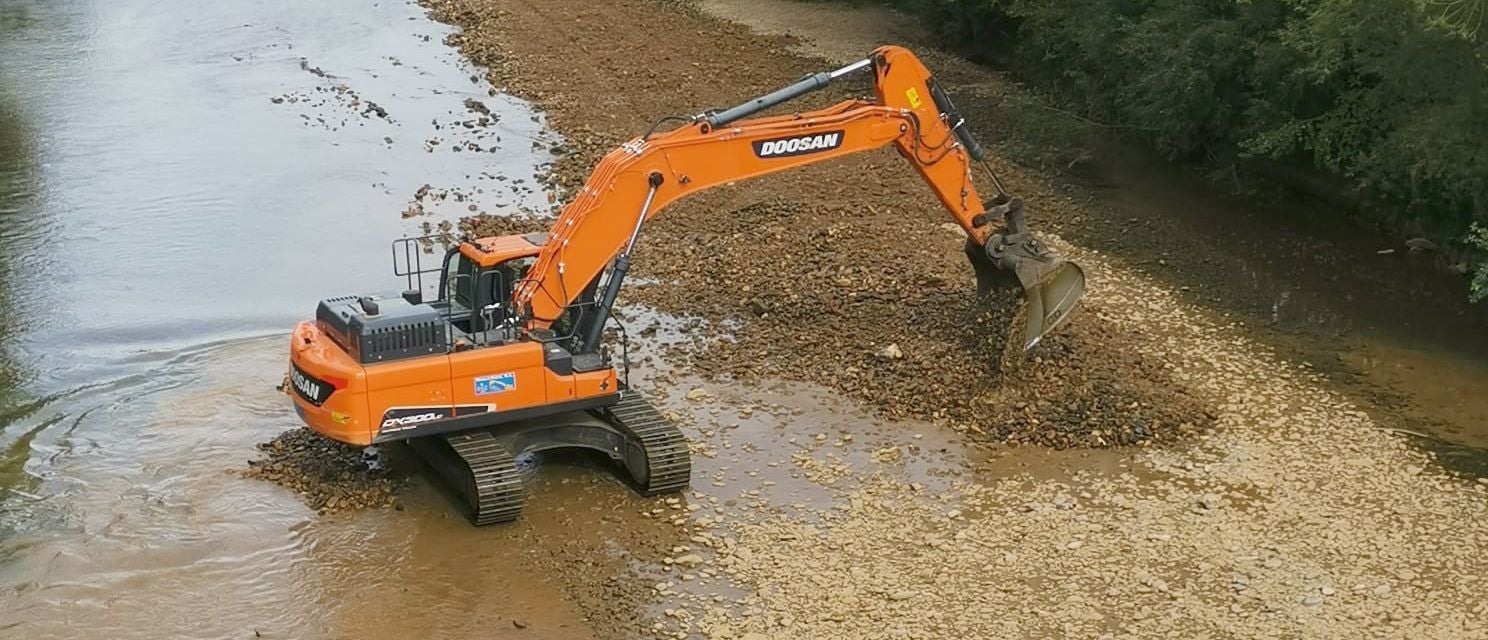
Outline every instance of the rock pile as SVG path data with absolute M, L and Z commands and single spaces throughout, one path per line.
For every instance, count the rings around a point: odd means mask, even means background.
M 458 227 L 461 235 L 473 238 L 531 233 L 547 231 L 553 223 L 551 218 L 523 215 L 494 215 L 482 213 L 477 215 L 464 217 L 459 222 Z
M 398 506 L 397 493 L 404 482 L 392 474 L 367 450 L 349 446 L 325 438 L 306 428 L 296 428 L 281 434 L 270 441 L 259 445 L 263 455 L 258 459 L 249 461 L 248 468 L 241 472 L 244 477 L 269 481 L 289 489 L 299 495 L 310 508 L 322 514 L 372 508 L 394 508 Z
M 670 355 L 711 379 L 754 381 L 777 377 L 822 383 L 863 401 L 887 417 L 937 420 L 987 441 L 1039 444 L 1056 448 L 1125 445 L 1176 439 L 1213 423 L 1202 402 L 1166 373 L 1165 363 L 1131 352 L 1126 335 L 1101 320 L 1099 309 L 1086 308 L 1027 361 L 1006 357 L 1011 298 L 990 310 L 977 307 L 972 275 L 960 248 L 964 235 L 941 226 L 949 219 L 904 160 L 885 152 L 868 154 L 695 196 L 672 206 L 646 224 L 637 252 L 635 272 L 657 285 L 628 287 L 621 298 L 672 314 L 705 319 L 714 330 L 674 347 Z M 613 117 L 614 105 L 580 101 L 547 102 L 531 93 L 550 113 L 550 121 L 559 124 L 577 119 L 585 123 L 570 131 L 551 183 L 570 188 L 583 182 L 598 155 L 629 135 Z M 460 228 L 477 236 L 544 230 L 544 219 L 483 216 L 463 221 Z M 460 43 L 467 48 L 492 45 L 468 36 Z M 902 358 L 879 356 L 891 344 Z M 1043 213 L 1066 204 L 1050 200 Z M 838 185 L 859 183 L 864 187 L 848 191 Z

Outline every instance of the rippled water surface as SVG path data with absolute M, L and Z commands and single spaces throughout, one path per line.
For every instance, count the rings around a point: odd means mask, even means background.
M 524 104 L 489 91 L 443 41 L 449 31 L 411 4 L 365 0 L 220 2 L 125 0 L 15 0 L 0 7 L 0 335 L 4 340 L 0 403 L 0 637 L 409 637 L 443 631 L 511 632 L 510 614 L 534 619 L 532 637 L 570 637 L 573 614 L 549 588 L 522 579 L 521 528 L 475 531 L 425 486 L 415 487 L 407 510 L 317 519 L 288 491 L 236 475 L 257 445 L 298 422 L 275 386 L 283 375 L 285 332 L 321 298 L 345 292 L 401 289 L 390 266 L 389 241 L 469 211 L 457 192 L 489 211 L 547 207 L 533 176 L 547 157 L 541 123 Z M 421 184 L 453 191 L 427 215 L 404 219 L 400 213 Z M 490 126 L 468 128 L 467 98 L 482 100 L 496 117 Z M 612 490 L 568 506 L 601 509 L 625 493 Z

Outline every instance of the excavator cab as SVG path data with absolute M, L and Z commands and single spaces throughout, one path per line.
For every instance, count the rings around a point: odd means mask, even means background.
M 419 270 L 415 256 L 412 268 L 406 271 L 400 269 L 395 258 L 395 273 L 411 277 L 407 282 L 410 290 L 423 290 L 420 274 L 438 274 L 437 300 L 431 303 L 447 317 L 458 336 L 466 338 L 468 347 L 476 347 L 520 339 L 525 335 L 556 344 L 577 354 L 586 340 L 577 329 L 591 324 L 594 304 L 593 284 L 563 310 L 563 314 L 546 329 L 537 329 L 524 326 L 521 310 L 514 303 L 515 293 L 534 265 L 549 235 L 544 233 L 498 237 L 467 238 L 446 251 L 438 269 Z M 610 365 L 609 354 L 601 349 L 585 356 L 589 368 Z M 426 243 L 429 238 L 410 238 L 397 241 L 395 248 L 405 243 Z
M 502 262 L 483 267 L 477 260 L 467 256 L 459 246 L 447 250 L 439 272 L 438 300 L 431 303 L 446 314 L 454 328 L 467 335 L 481 336 L 484 343 L 492 332 L 504 334 L 509 333 L 501 330 L 514 326 L 517 316 L 511 304 L 513 288 L 535 261 L 537 254 L 511 256 Z

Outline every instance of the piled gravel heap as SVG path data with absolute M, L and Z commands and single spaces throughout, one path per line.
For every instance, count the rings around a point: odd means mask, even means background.
M 718 329 L 676 347 L 672 357 L 711 379 L 751 381 L 780 377 L 827 385 L 863 402 L 886 417 L 933 419 L 986 441 L 1066 447 L 1096 447 L 1173 440 L 1209 427 L 1211 411 L 1179 381 L 1170 378 L 1162 362 L 1135 354 L 1125 345 L 1129 337 L 1100 320 L 1098 309 L 1088 308 L 1041 348 L 1035 359 L 1002 376 L 1004 326 L 988 322 L 975 304 L 973 277 L 961 249 L 963 232 L 946 228 L 951 219 L 908 163 L 887 149 L 727 187 L 674 204 L 647 223 L 639 245 L 634 272 L 657 286 L 628 286 L 621 300 L 704 321 Z M 645 50 L 658 64 L 620 71 L 604 59 L 576 65 L 573 57 L 594 58 L 598 51 L 578 50 L 562 31 L 535 26 L 559 14 L 509 12 L 501 1 L 432 0 L 435 15 L 463 28 L 452 40 L 471 61 L 492 66 L 495 84 L 538 104 L 565 139 L 549 183 L 562 193 L 581 186 L 600 156 L 642 131 L 659 115 L 730 104 L 831 64 L 790 56 L 777 39 L 753 34 L 743 27 L 633 2 L 561 11 L 564 20 L 602 26 L 633 12 L 646 30 L 604 30 L 605 51 Z M 1051 197 L 1030 199 L 1035 222 L 1079 218 L 1074 205 Z M 499 218 L 463 225 L 483 233 L 511 232 Z M 814 95 L 807 105 L 862 92 L 863 88 L 845 86 L 837 95 Z M 648 34 L 669 33 L 663 43 Z M 1010 184 L 1027 182 L 1011 174 Z
M 710 377 L 756 381 L 778 376 L 830 385 L 891 418 L 942 420 L 958 430 L 998 441 L 1023 442 L 1055 447 L 1124 445 L 1172 438 L 1196 431 L 1210 422 L 1201 403 L 1167 375 L 1162 363 L 1126 349 L 1127 336 L 1100 319 L 1098 308 L 1086 309 L 1024 361 L 1009 363 L 1004 353 L 1018 349 L 1006 343 L 1015 294 L 990 310 L 977 307 L 973 277 L 961 251 L 962 232 L 891 216 L 855 216 L 838 205 L 801 205 L 779 197 L 719 214 L 655 225 L 636 264 L 665 284 L 628 292 L 627 297 L 667 311 L 703 316 L 717 326 L 734 319 L 727 340 L 707 340 L 697 347 L 684 345 L 695 369 Z M 881 198 L 885 211 L 910 198 L 891 194 Z
M 306 428 L 297 428 L 282 433 L 270 441 L 259 445 L 263 455 L 260 459 L 250 461 L 242 476 L 269 481 L 289 489 L 299 495 L 310 508 L 322 514 L 372 508 L 392 508 L 398 506 L 397 493 L 404 482 L 388 472 L 384 466 L 369 464 L 363 450 L 327 439 Z
M 473 238 L 545 232 L 552 226 L 552 219 L 543 217 L 524 215 L 502 215 L 481 214 L 474 216 L 469 216 L 461 219 L 458 226 L 461 235 Z
M 841 492 L 836 507 L 802 515 L 731 519 L 703 536 L 693 571 L 719 573 L 750 587 L 742 597 L 717 599 L 707 592 L 683 595 L 688 604 L 672 609 L 665 629 L 717 640 L 775 638 L 1081 637 L 1085 638 L 1230 637 L 1256 638 L 1353 637 L 1488 639 L 1488 480 L 1454 478 L 1399 436 L 1376 428 L 1371 418 L 1325 387 L 1323 377 L 1267 354 L 1234 328 L 1209 321 L 1148 281 L 1091 262 L 1109 284 L 1097 297 L 1114 327 L 1140 326 L 1166 317 L 1176 329 L 1133 346 L 1173 364 L 1173 374 L 1225 399 L 1218 408 L 1220 428 L 1183 450 L 1157 449 L 1135 453 L 1123 468 L 1109 472 L 1079 471 L 1063 482 L 1022 475 L 958 484 L 953 492 L 927 492 L 890 468 L 862 473 Z
M 896 243 L 877 240 L 898 231 L 890 219 L 868 226 L 831 212 L 811 213 L 778 197 L 690 224 L 668 224 L 657 218 L 637 255 L 638 272 L 660 284 L 628 287 L 622 299 L 709 322 L 691 340 L 674 346 L 672 356 L 708 378 L 757 382 L 778 377 L 826 384 L 862 401 L 889 417 L 939 420 L 982 439 L 1057 447 L 1129 445 L 1193 434 L 1211 422 L 1211 412 L 1166 372 L 1163 362 L 1123 347 L 1124 336 L 1089 309 L 1044 343 L 1032 358 L 1008 358 L 1007 323 L 1016 295 L 989 309 L 977 305 L 972 277 L 960 251 L 961 233 L 930 225 L 905 231 Z M 463 220 L 461 230 L 474 235 L 497 235 L 546 229 L 547 219 L 487 216 Z M 874 254 L 834 250 L 832 245 L 877 247 Z M 794 256 L 792 263 L 780 264 L 778 255 Z M 741 249 L 711 250 L 728 243 Z

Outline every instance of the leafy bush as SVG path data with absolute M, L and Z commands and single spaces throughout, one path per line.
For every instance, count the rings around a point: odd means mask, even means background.
M 1488 222 L 1488 104 L 1488 70 L 1478 29 L 1488 11 L 1488 0 L 888 0 L 925 18 L 934 28 L 977 57 L 1005 62 L 1081 115 L 1126 129 L 1175 159 L 1206 162 L 1225 169 L 1240 163 L 1296 168 L 1346 184 L 1425 232 L 1464 237 L 1472 224 Z
M 1475 302 L 1488 298 L 1488 260 L 1477 266 L 1473 274 L 1470 289 L 1470 299 Z M 1480 251 L 1488 252 L 1488 227 L 1474 223 L 1471 228 L 1469 236 L 1469 242 L 1476 246 Z

